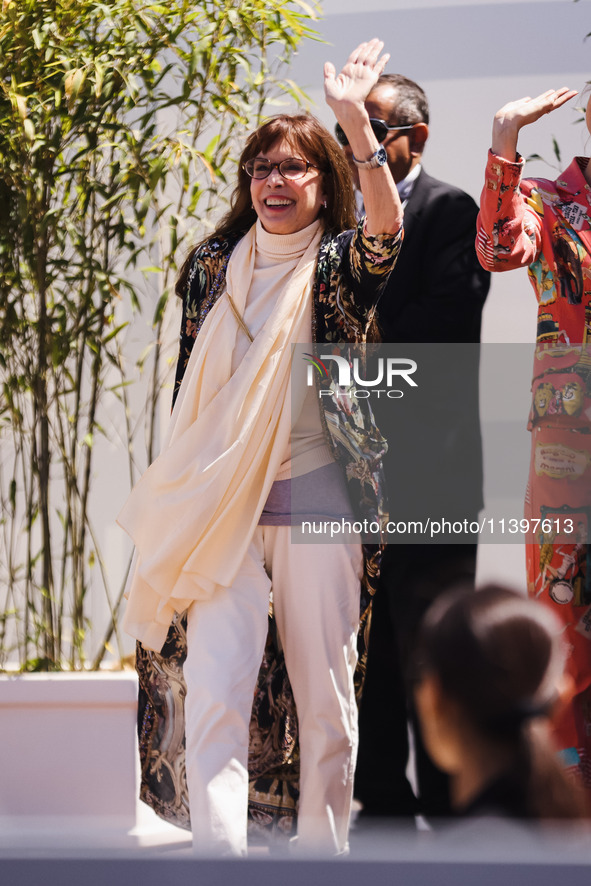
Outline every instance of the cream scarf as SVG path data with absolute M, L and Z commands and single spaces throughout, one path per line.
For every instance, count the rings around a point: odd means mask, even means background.
M 322 230 L 319 224 L 309 245 L 259 333 L 255 337 L 235 374 L 231 374 L 232 353 L 238 336 L 244 335 L 226 297 L 222 296 L 209 313 L 192 350 L 162 452 L 134 488 L 118 519 L 137 547 L 127 591 L 128 600 L 123 628 L 153 650 L 160 651 L 175 613 L 184 611 L 193 601 L 209 599 L 218 586 L 230 587 L 235 579 L 288 446 L 292 421 L 290 373 L 292 353 L 291 342 L 304 341 L 310 336 L 306 324 Z M 256 238 L 254 225 L 235 248 L 228 264 L 226 286 L 242 316 L 254 271 Z

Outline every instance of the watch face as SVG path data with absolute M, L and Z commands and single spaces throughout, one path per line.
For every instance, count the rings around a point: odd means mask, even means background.
M 353 161 L 358 168 L 370 169 L 384 166 L 387 162 L 387 155 L 386 150 L 383 145 L 380 144 L 374 155 L 367 160 L 363 161 L 357 160 L 353 155 Z
M 382 145 L 380 145 L 375 158 L 378 165 L 381 166 L 385 165 L 387 161 L 387 155 L 385 147 Z

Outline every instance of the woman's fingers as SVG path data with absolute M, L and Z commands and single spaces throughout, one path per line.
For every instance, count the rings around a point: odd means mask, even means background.
M 362 105 L 375 84 L 390 57 L 388 53 L 382 54 L 384 43 L 377 38 L 359 44 L 350 54 L 343 68 L 338 74 L 330 61 L 324 65 L 324 82 L 326 99 L 338 116 L 336 104 L 358 106 Z
M 556 91 L 556 97 L 554 101 L 554 108 L 557 108 L 564 104 L 579 93 L 575 90 L 571 90 L 566 87 L 562 87 L 560 90 Z
M 509 102 L 497 111 L 493 122 L 492 151 L 512 161 L 516 153 L 518 134 L 521 128 L 536 121 L 541 117 L 557 109 L 575 96 L 577 92 L 566 87 L 562 87 L 558 90 L 550 89 L 533 98 L 526 96 L 513 102 Z
M 571 90 L 567 87 L 562 87 L 556 91 L 551 89 L 547 91 L 531 101 L 540 104 L 544 109 L 544 113 L 548 113 L 563 105 L 577 94 L 577 91 Z
M 384 42 L 374 37 L 371 41 L 364 42 L 358 45 L 351 53 L 348 60 L 349 61 L 355 64 L 359 63 L 364 64 L 372 60 L 375 62 L 384 45 Z
M 375 72 L 379 76 L 381 75 L 387 63 L 391 57 L 389 53 L 385 53 L 382 57 L 376 64 L 375 68 Z
M 375 37 L 371 41 L 364 42 L 358 45 L 351 53 L 348 59 L 345 67 L 350 64 L 355 65 L 362 65 L 372 69 L 379 67 L 380 73 L 390 56 L 387 53 L 385 58 L 379 58 L 384 46 L 384 42 Z
M 325 62 L 324 67 L 324 75 L 325 81 L 334 80 L 336 72 L 334 65 L 330 62 Z
M 524 123 L 532 122 L 541 116 L 558 108 L 577 95 L 577 90 L 571 90 L 567 87 L 563 87 L 557 90 L 551 89 L 533 98 L 529 96 L 507 103 L 496 113 L 499 117 L 519 119 Z
M 375 65 L 383 49 L 384 45 L 383 41 L 376 38 L 374 38 L 366 44 L 365 64 Z

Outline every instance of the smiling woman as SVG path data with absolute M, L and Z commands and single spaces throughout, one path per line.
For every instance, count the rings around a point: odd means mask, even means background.
M 311 225 L 318 217 L 327 199 L 323 190 L 322 172 L 304 158 L 292 156 L 294 150 L 287 140 L 282 139 L 271 146 L 264 157 L 260 154 L 250 163 L 245 164 L 245 171 L 252 176 L 250 190 L 254 209 L 266 232 L 277 234 L 291 234 Z
M 275 798 L 282 795 L 250 720 L 262 655 L 283 655 L 297 709 L 300 752 L 298 846 L 338 854 L 346 851 L 357 737 L 357 717 L 354 676 L 357 659 L 357 632 L 377 570 L 377 552 L 360 544 L 291 544 L 291 528 L 305 517 L 349 517 L 354 513 L 346 485 L 361 504 L 355 513 L 379 523 L 385 519 L 380 462 L 383 444 L 366 403 L 351 411 L 343 396 L 319 400 L 314 389 L 291 384 L 292 343 L 365 341 L 370 333 L 375 306 L 395 262 L 401 239 L 402 211 L 393 180 L 383 160 L 363 102 L 387 62 L 378 39 L 357 46 L 338 78 L 332 65 L 325 65 L 325 94 L 359 161 L 367 217 L 355 227 L 353 193 L 347 163 L 337 143 L 315 118 L 306 115 L 273 117 L 246 140 L 230 210 L 213 235 L 190 254 L 177 285 L 184 307 L 175 405 L 165 449 L 137 486 L 119 519 L 136 543 L 136 564 L 129 588 L 125 627 L 139 640 L 140 679 L 148 702 L 139 733 L 145 771 L 183 772 L 163 737 L 182 733 L 183 723 L 163 724 L 153 712 L 172 672 L 164 660 L 169 651 L 184 661 L 186 769 L 195 851 L 246 854 L 249 768 L 266 778 L 267 788 L 256 791 L 259 818 L 280 819 L 279 829 L 290 831 L 296 785 L 291 784 L 291 809 Z M 316 490 L 310 515 L 291 514 L 292 483 Z M 183 790 L 177 777 L 153 785 L 159 807 L 173 807 Z M 267 642 L 270 591 L 277 634 L 275 644 Z M 167 716 L 183 717 L 182 704 L 172 705 Z M 284 736 L 289 730 L 281 723 L 269 733 Z

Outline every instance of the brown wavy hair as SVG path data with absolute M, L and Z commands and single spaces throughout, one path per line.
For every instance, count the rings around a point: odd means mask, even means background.
M 255 222 L 257 218 L 250 196 L 250 179 L 243 167 L 248 160 L 266 152 L 277 141 L 285 139 L 293 149 L 320 169 L 327 206 L 322 212 L 325 232 L 338 233 L 356 227 L 354 191 L 349 168 L 343 151 L 330 133 L 314 116 L 307 114 L 290 115 L 282 114 L 271 118 L 248 137 L 238 165 L 238 180 L 232 195 L 230 209 L 206 240 L 246 232 Z M 177 295 L 184 296 L 191 258 L 201 243 L 191 251 L 182 268 L 176 287 Z

